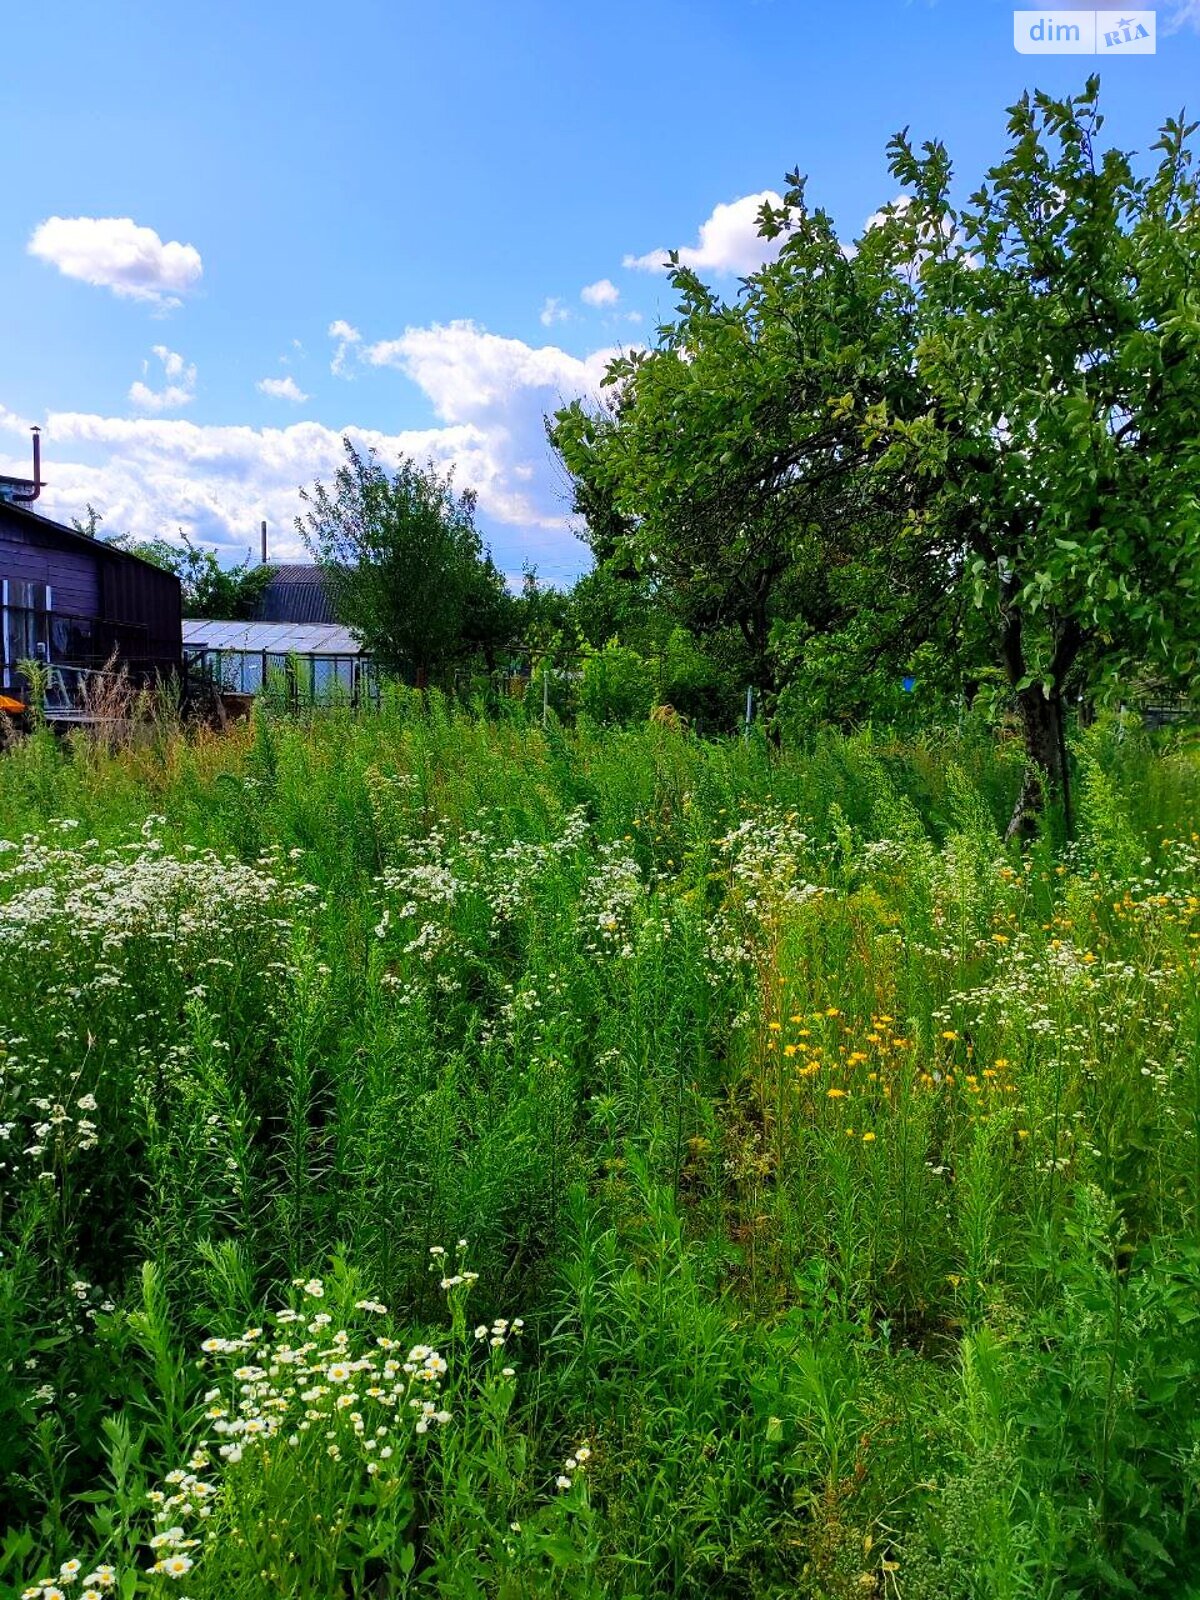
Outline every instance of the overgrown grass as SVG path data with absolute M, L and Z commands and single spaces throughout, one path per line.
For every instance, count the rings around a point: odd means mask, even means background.
M 257 721 L 218 739 L 161 728 L 115 753 L 38 734 L 0 759 L 0 1249 L 0 1464 L 6 1520 L 0 1577 L 16 1593 L 184 1595 L 196 1600 L 353 1596 L 1175 1596 L 1192 1592 L 1200 1529 L 1200 872 L 1195 755 L 1150 751 L 1132 729 L 1112 724 L 1082 737 L 1079 837 L 1011 854 L 998 841 L 1019 777 L 1019 754 L 981 729 L 903 743 L 862 733 L 779 754 L 758 742 L 703 743 L 668 727 L 606 732 L 485 719 L 399 695 L 376 716 Z

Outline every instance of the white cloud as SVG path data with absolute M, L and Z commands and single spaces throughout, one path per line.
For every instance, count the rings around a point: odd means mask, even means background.
M 518 339 L 492 334 L 471 320 L 464 319 L 407 330 L 401 337 L 372 344 L 364 349 L 364 359 L 374 366 L 394 367 L 405 372 L 426 392 L 439 416 L 451 422 L 478 418 L 518 393 L 539 392 L 549 403 L 596 389 L 615 350 L 601 350 L 582 360 L 553 345 L 533 347 Z
M 539 348 L 488 333 L 471 322 L 406 330 L 399 338 L 362 346 L 362 358 L 377 368 L 394 370 L 417 383 L 437 413 L 438 425 L 394 434 L 357 426 L 337 430 L 306 420 L 282 428 L 208 425 L 166 417 L 117 418 L 85 413 L 55 413 L 45 419 L 44 454 L 48 484 L 38 505 L 49 515 L 65 522 L 91 502 L 104 515 L 106 529 L 142 537 L 173 536 L 179 526 L 233 558 L 257 545 L 257 526 L 264 518 L 270 524 L 272 548 L 279 557 L 303 557 L 303 546 L 293 527 L 301 506 L 297 490 L 318 478 L 328 481 L 343 460 L 343 432 L 361 449 L 375 448 L 385 466 L 405 455 L 454 468 L 457 484 L 478 490 L 482 525 L 503 571 L 518 572 L 528 558 L 550 579 L 567 579 L 587 564 L 583 549 L 568 531 L 568 486 L 545 441 L 543 415 L 574 396 L 595 393 L 612 352 L 603 350 L 581 360 L 551 345 Z M 28 477 L 27 423 L 0 404 L 0 472 Z
M 602 307 L 615 305 L 619 299 L 620 291 L 608 278 L 603 278 L 584 287 L 580 292 L 580 298 L 586 304 L 593 307 Z
M 163 363 L 165 375 L 168 379 L 185 378 L 190 384 L 194 384 L 196 371 L 195 366 L 188 367 L 183 356 L 163 345 L 154 345 L 153 352 Z
M 539 316 L 541 324 L 548 327 L 554 324 L 567 321 L 570 317 L 570 312 L 559 297 L 548 297 L 545 301 Z
M 154 345 L 152 353 L 162 364 L 165 383 L 162 389 L 154 390 L 143 381 L 135 381 L 130 387 L 128 398 L 137 409 L 152 412 L 178 409 L 194 400 L 197 371 L 195 364 L 188 364 L 182 355 L 162 345 Z M 150 365 L 147 360 L 143 365 L 143 378 L 149 375 Z
M 20 433 L 27 433 L 34 424 L 29 420 L 22 417 L 0 404 L 0 428 L 7 432 Z
M 144 301 L 166 309 L 180 304 L 178 296 L 195 287 L 202 275 L 202 259 L 196 247 L 176 241 L 164 242 L 154 229 L 136 224 L 131 218 L 51 217 L 36 227 L 27 247 L 31 254 L 56 266 L 63 275 L 97 286 L 107 287 L 120 297 Z
M 52 413 L 44 420 L 43 457 L 47 484 L 38 506 L 45 514 L 66 522 L 90 501 L 103 514 L 108 532 L 130 532 L 141 538 L 174 534 L 178 527 L 232 556 L 257 543 L 257 523 L 265 518 L 272 528 L 272 547 L 279 556 L 303 557 L 303 546 L 293 526 L 301 507 L 297 490 L 317 477 L 329 479 L 343 460 L 342 435 L 347 433 L 360 448 L 376 448 L 385 462 L 395 462 L 402 453 L 458 467 L 459 482 L 472 483 L 482 450 L 475 430 L 469 428 L 416 430 L 392 435 L 354 426 L 339 431 L 306 421 L 282 428 L 206 425 L 178 418 L 116 418 L 84 413 Z M 25 450 L 14 440 L 11 456 L 0 460 L 0 472 L 29 476 Z
M 552 345 L 535 348 L 519 340 L 492 334 L 470 320 L 461 320 L 442 325 L 407 329 L 401 337 L 364 346 L 363 358 L 373 366 L 396 368 L 422 388 L 440 420 L 452 427 L 467 426 L 478 432 L 480 447 L 476 478 L 463 477 L 480 491 L 480 506 L 502 522 L 550 528 L 566 528 L 565 490 L 553 464 L 544 435 L 544 416 L 574 397 L 596 394 L 614 350 L 600 350 L 581 360 Z
M 329 324 L 328 337 L 337 343 L 331 362 L 330 371 L 334 376 L 349 376 L 348 368 L 350 351 L 361 343 L 361 333 L 344 319 L 338 319 Z
M 744 276 L 776 257 L 783 243 L 782 236 L 770 241 L 759 236 L 757 215 L 765 201 L 776 207 L 782 205 L 782 197 L 773 190 L 767 190 L 716 205 L 708 219 L 701 224 L 697 246 L 681 246 L 678 253 L 681 264 L 699 271 Z M 640 256 L 626 255 L 622 264 L 627 268 L 665 273 L 669 266 L 668 251 L 660 248 Z
M 178 409 L 187 404 L 194 398 L 193 392 L 181 386 L 169 385 L 158 391 L 153 390 L 143 382 L 135 381 L 131 386 L 129 392 L 129 400 L 138 410 L 159 412 Z
M 1200 0 L 1178 0 L 1168 20 L 1166 30 L 1169 35 L 1189 26 L 1200 32 Z
M 301 390 L 292 375 L 281 378 L 265 378 L 259 381 L 256 386 L 259 391 L 272 398 L 284 400 L 298 404 L 306 402 L 310 397 Z

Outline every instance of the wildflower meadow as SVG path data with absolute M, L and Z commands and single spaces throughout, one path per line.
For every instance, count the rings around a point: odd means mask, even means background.
M 677 725 L 564 728 L 514 705 L 494 716 L 391 688 L 378 711 L 256 715 L 220 736 L 159 721 L 116 749 L 36 732 L 0 759 L 0 1593 L 30 1600 L 332 1600 L 336 1597 L 891 1597 L 900 1600 L 1200 1594 L 1200 766 L 1187 740 L 1112 717 L 1077 733 L 1075 826 L 1051 814 L 1027 846 L 1002 841 L 1024 769 L 1022 748 L 967 720 L 948 734 L 821 733 L 779 749 L 757 735 L 705 742 Z

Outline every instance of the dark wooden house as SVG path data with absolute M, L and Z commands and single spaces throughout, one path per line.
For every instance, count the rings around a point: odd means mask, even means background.
M 146 682 L 180 672 L 182 661 L 182 610 L 179 578 L 134 555 L 38 514 L 32 504 L 41 487 L 37 454 L 33 481 L 0 477 L 0 592 L 3 689 L 19 689 L 19 662 L 30 659 L 69 669 L 101 669 L 114 655 L 135 681 Z

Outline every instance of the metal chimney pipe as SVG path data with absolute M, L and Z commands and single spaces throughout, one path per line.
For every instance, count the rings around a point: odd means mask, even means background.
M 261 564 L 266 565 L 268 561 L 268 552 L 267 523 L 265 519 L 261 523 Z
M 41 476 L 40 439 L 40 428 L 35 424 L 31 429 L 33 437 L 33 486 L 31 492 L 14 494 L 12 498 L 17 504 L 28 504 L 38 499 L 43 486 Z

